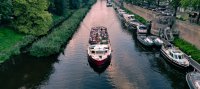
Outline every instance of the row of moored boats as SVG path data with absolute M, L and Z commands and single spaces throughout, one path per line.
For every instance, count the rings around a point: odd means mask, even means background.
M 179 68 L 182 69 L 188 69 L 190 67 L 190 63 L 189 60 L 191 60 L 191 57 L 190 57 L 183 52 L 178 48 L 176 47 L 172 44 L 168 42 L 169 43 L 164 43 L 160 38 L 156 36 L 150 35 L 147 34 L 147 26 L 146 26 L 141 23 L 136 19 L 135 19 L 133 14 L 128 14 L 123 10 L 119 8 L 115 8 L 118 14 L 120 19 L 121 19 L 125 26 L 129 28 L 130 29 L 136 29 L 137 39 L 139 42 L 148 47 L 156 46 L 156 47 L 160 48 L 160 51 L 163 56 L 165 60 L 174 66 Z M 186 76 L 186 80 L 190 88 L 191 89 L 200 89 L 200 73 L 198 72 L 188 72 Z
M 133 30 L 137 34 L 137 38 L 139 42 L 143 44 L 143 45 L 148 47 L 152 47 L 152 46 L 160 48 L 163 43 L 163 41 L 157 36 L 151 35 L 147 33 L 148 27 L 143 24 L 136 19 L 134 14 L 129 14 L 127 13 L 123 10 L 119 8 L 116 8 L 116 10 L 118 13 L 119 17 L 122 21 L 127 28 L 128 26 L 128 28 Z

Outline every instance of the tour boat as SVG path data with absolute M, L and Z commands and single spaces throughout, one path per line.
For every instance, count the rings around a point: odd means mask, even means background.
M 106 61 L 111 59 L 111 53 L 112 51 L 110 42 L 109 37 L 107 32 L 107 28 L 103 27 L 99 27 L 101 26 L 97 27 L 93 27 L 90 32 L 89 44 L 88 49 L 88 56 L 91 61 L 93 61 L 93 63 L 99 66 L 103 65 Z
M 179 49 L 175 47 L 170 43 L 166 44 L 163 44 L 161 48 L 161 53 L 165 58 L 165 59 L 173 65 L 179 68 L 184 69 L 188 68 L 190 64 L 188 60 L 188 58 L 186 54 L 185 54 Z
M 153 43 L 152 39 L 144 34 L 139 34 L 138 33 L 137 38 L 139 41 L 139 42 L 148 47 L 153 46 Z
M 111 60 L 107 60 L 103 65 L 99 66 L 93 63 L 95 62 L 91 61 L 91 59 L 88 59 L 89 64 L 92 69 L 97 73 L 100 74 L 104 72 L 108 67 L 110 64 Z
M 200 73 L 198 72 L 190 72 L 186 74 L 186 80 L 190 89 L 200 89 Z

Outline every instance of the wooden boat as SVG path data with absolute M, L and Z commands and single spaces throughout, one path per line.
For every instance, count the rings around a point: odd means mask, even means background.
M 200 89 L 200 73 L 198 72 L 190 72 L 186 74 L 186 80 L 190 89 Z
M 188 68 L 190 63 L 189 63 L 187 55 L 186 55 L 179 49 L 173 46 L 173 45 L 169 43 L 167 44 L 163 44 L 161 48 L 161 53 L 165 58 L 168 62 L 177 67 L 183 69 L 187 69 Z
M 144 34 L 137 34 L 137 38 L 139 41 L 139 42 L 148 47 L 153 46 L 153 43 L 152 39 Z
M 91 29 L 89 41 L 88 52 L 88 56 L 91 61 L 93 61 L 94 64 L 100 66 L 104 64 L 107 60 L 110 60 L 111 56 L 111 51 L 112 53 L 111 46 L 109 38 L 107 31 L 107 28 L 103 27 L 94 27 Z

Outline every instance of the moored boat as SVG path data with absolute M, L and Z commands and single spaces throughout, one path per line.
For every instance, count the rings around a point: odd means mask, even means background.
M 190 72 L 186 74 L 186 80 L 190 89 L 200 89 L 200 73 L 198 72 Z
M 137 34 L 137 38 L 139 41 L 139 42 L 148 47 L 152 46 L 153 44 L 153 43 L 152 39 L 144 34 Z
M 155 46 L 160 48 L 164 42 L 158 37 L 156 36 L 148 36 L 152 39 L 154 46 L 155 44 Z
M 127 27 L 131 29 L 136 29 L 136 27 L 140 25 L 140 22 L 137 20 L 135 18 L 133 14 L 125 14 L 123 15 L 124 19 L 124 22 Z
M 100 66 L 104 64 L 107 60 L 110 60 L 111 56 L 111 51 L 112 53 L 111 46 L 109 38 L 107 31 L 107 28 L 103 27 L 94 27 L 91 29 L 89 41 L 88 52 L 88 56 L 91 61 L 96 65 Z
M 173 65 L 179 68 L 183 69 L 187 69 L 189 67 L 190 63 L 189 63 L 187 55 L 185 54 L 179 49 L 173 46 L 173 45 L 169 43 L 167 44 L 163 44 L 161 48 L 161 53 L 165 58 L 165 59 Z
M 147 27 L 144 25 L 141 25 L 137 26 L 137 34 L 147 34 Z

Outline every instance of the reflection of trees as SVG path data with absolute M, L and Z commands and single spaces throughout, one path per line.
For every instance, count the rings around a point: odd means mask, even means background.
M 46 81 L 48 81 L 50 74 L 54 72 L 53 70 L 53 66 L 52 65 L 55 61 L 55 58 L 42 58 L 42 60 L 39 60 L 35 58 L 28 56 L 24 56 L 23 54 L 23 56 L 15 58 L 15 61 L 17 61 L 14 65 L 6 64 L 4 65 L 7 67 L 6 70 L 0 72 L 0 85 L 1 83 L 0 89 L 20 89 L 18 88 L 27 89 L 33 89 L 38 88 L 39 85 L 43 85 Z M 53 59 L 54 61 L 52 61 Z

